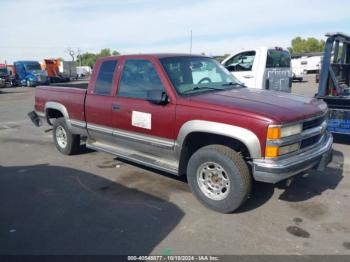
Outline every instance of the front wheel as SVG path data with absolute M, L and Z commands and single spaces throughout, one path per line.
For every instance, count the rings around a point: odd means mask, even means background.
M 71 155 L 77 153 L 79 149 L 80 145 L 80 137 L 81 136 L 72 134 L 68 128 L 66 122 L 64 118 L 60 118 L 56 119 L 53 125 L 53 138 L 56 148 L 63 154 L 67 155 Z
M 250 172 L 248 167 L 241 155 L 230 148 L 222 145 L 211 145 L 201 148 L 192 155 L 189 161 L 187 169 L 187 176 L 190 187 L 192 191 L 199 201 L 209 208 L 222 213 L 230 213 L 234 211 L 238 208 L 245 202 L 249 195 L 251 188 L 252 181 Z

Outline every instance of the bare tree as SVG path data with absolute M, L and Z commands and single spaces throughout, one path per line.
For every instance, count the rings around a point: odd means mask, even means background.
M 75 62 L 76 53 L 77 55 L 77 50 L 72 49 L 74 48 L 68 47 L 67 47 L 66 51 L 71 57 L 73 62 L 74 60 Z
M 82 63 L 81 54 L 81 49 L 79 48 L 77 48 L 77 59 L 79 60 L 79 64 L 81 67 Z

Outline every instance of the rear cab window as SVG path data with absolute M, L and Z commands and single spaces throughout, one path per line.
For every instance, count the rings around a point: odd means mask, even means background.
M 111 94 L 112 86 L 114 75 L 115 70 L 118 62 L 117 60 L 109 60 L 101 63 L 98 74 L 95 84 L 94 90 L 94 94 L 103 95 L 107 96 Z
M 291 57 L 288 51 L 276 49 L 269 49 L 267 55 L 266 69 L 267 68 L 290 68 L 291 64 Z

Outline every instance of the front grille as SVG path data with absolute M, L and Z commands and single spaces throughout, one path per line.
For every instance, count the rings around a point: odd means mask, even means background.
M 303 130 L 305 130 L 313 128 L 321 125 L 326 119 L 326 115 L 322 116 L 321 116 L 317 118 L 307 121 L 306 120 L 303 124 Z
M 300 149 L 303 149 L 311 146 L 317 143 L 320 139 L 321 138 L 322 134 L 315 136 L 302 140 L 302 141 L 300 145 Z

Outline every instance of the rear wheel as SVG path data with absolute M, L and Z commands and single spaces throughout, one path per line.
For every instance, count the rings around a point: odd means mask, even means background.
M 234 211 L 244 203 L 248 197 L 251 189 L 252 180 L 249 168 L 240 154 L 228 147 L 220 145 L 210 145 L 201 148 L 192 155 L 188 163 L 187 172 L 188 181 L 192 191 L 199 201 L 209 208 L 222 213 L 230 213 Z
M 64 118 L 60 118 L 56 119 L 53 125 L 53 139 L 55 143 L 56 148 L 63 154 L 67 155 L 71 155 L 76 153 L 79 151 L 80 143 L 80 137 L 81 136 L 72 134 L 68 128 L 66 122 Z

